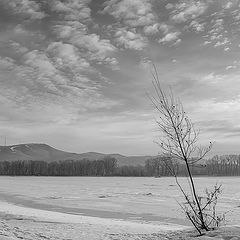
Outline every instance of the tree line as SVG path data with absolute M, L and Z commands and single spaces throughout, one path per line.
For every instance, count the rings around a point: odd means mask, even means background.
M 198 162 L 189 166 L 193 175 L 198 176 L 204 175 L 209 176 L 240 176 L 240 155 L 224 155 L 220 156 L 216 155 L 203 163 Z M 158 158 L 148 159 L 145 164 L 145 168 L 148 176 L 170 176 L 172 175 L 169 169 L 174 169 L 178 176 L 186 176 L 186 167 L 178 162 L 169 161 L 165 158 L 161 157 L 156 157 Z M 173 164 L 175 166 L 169 166 L 169 164 Z
M 72 160 L 58 161 L 51 162 L 41 161 L 33 161 L 29 160 L 25 161 L 12 161 L 10 162 L 6 161 L 0 162 L 0 175 L 29 176 L 112 176 L 115 171 L 117 162 L 116 159 L 108 156 L 101 160 L 93 160 L 93 161 L 86 159 L 81 160 L 77 161 Z
M 86 159 L 75 161 L 77 160 L 70 160 L 50 162 L 42 161 L 33 161 L 29 160 L 21 161 L 22 160 L 14 161 L 0 161 L 0 175 L 25 176 L 137 176 L 141 177 L 148 176 L 153 176 L 157 177 L 166 176 L 171 176 L 171 172 L 169 170 L 169 162 L 163 157 L 157 157 L 146 160 L 145 165 L 131 166 L 118 166 L 117 161 L 114 157 L 108 156 L 100 160 L 92 160 Z M 204 175 L 215 176 L 240 176 L 240 155 L 225 155 L 221 156 L 215 156 L 207 161 L 203 164 L 197 163 L 190 166 L 193 175 L 198 176 Z M 177 162 L 171 161 L 176 173 L 180 176 L 186 176 L 186 169 L 184 165 Z

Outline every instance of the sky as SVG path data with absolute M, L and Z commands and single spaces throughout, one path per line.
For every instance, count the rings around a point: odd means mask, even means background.
M 4 139 L 7 138 L 7 144 L 32 143 L 45 143 L 60 149 L 77 153 L 92 151 L 107 153 L 118 153 L 126 155 L 156 155 L 160 150 L 155 142 L 161 136 L 155 121 L 158 117 L 147 95 L 153 95 L 152 78 L 152 63 L 156 66 L 163 89 L 171 88 L 175 96 L 180 98 L 187 113 L 201 133 L 199 143 L 204 144 L 210 141 L 215 143 L 211 154 L 240 154 L 240 0 L 234 0 L 201 0 L 197 1 L 185 0 L 178 1 L 170 0 L 16 0 L 0 0 L 0 144 L 4 146 Z

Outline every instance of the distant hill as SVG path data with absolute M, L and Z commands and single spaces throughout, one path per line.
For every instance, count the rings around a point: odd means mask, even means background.
M 98 160 L 103 158 L 107 155 L 109 155 L 117 159 L 119 166 L 126 165 L 130 165 L 134 166 L 139 165 L 144 165 L 145 161 L 152 156 L 124 156 L 119 154 L 106 154 L 94 152 L 80 153 L 81 154 L 67 152 L 56 149 L 46 144 L 41 144 L 31 143 L 29 144 L 22 144 L 7 146 L 0 146 L 0 161 L 5 161 L 28 160 L 40 160 L 50 162 L 56 161 L 71 160 L 80 160 L 85 159 L 94 160 Z

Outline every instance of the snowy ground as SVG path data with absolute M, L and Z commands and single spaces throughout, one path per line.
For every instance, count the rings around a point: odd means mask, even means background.
M 132 223 L 124 222 L 124 224 L 120 224 L 111 219 L 107 221 L 98 219 L 90 219 L 84 216 L 80 223 L 68 223 L 69 217 L 66 218 L 64 222 L 60 216 L 61 221 L 54 222 L 41 219 L 42 216 L 38 219 L 21 216 L 2 214 L 0 222 L 0 240 L 17 240 L 21 239 L 28 240 L 100 240 L 179 240 L 240 240 L 240 226 L 222 228 L 216 231 L 207 233 L 202 237 L 197 236 L 196 231 L 188 230 L 187 229 L 180 231 L 176 225 L 170 232 L 169 226 L 160 225 L 156 226 Z M 47 218 L 51 218 L 48 214 Z M 56 221 L 56 216 L 54 216 L 54 217 Z
M 186 232 L 189 228 L 188 224 L 184 219 L 184 215 L 178 210 L 178 206 L 175 199 L 181 200 L 178 190 L 174 185 L 173 179 L 169 178 L 96 178 L 28 177 L 0 177 L 0 239 L 45 239 L 100 240 L 107 239 L 115 240 L 136 239 L 140 240 L 145 239 L 151 240 L 172 239 L 193 239 L 194 232 L 190 233 Z M 229 219 L 228 224 L 238 224 L 240 219 L 239 208 L 239 194 L 238 187 L 240 182 L 240 178 L 222 178 L 216 179 L 210 178 L 200 178 L 195 180 L 202 191 L 207 185 L 212 185 L 217 182 L 222 182 L 225 192 L 220 203 L 220 208 L 229 211 Z M 226 230 L 231 233 L 226 236 L 221 232 L 211 236 L 206 236 L 196 239 L 225 239 L 240 240 L 240 231 L 236 226 L 233 230 Z M 178 233 L 183 230 L 185 233 Z
M 116 219 L 92 217 L 62 213 L 18 206 L 4 202 L 0 202 L 0 208 L 5 210 L 1 213 L 3 230 L 0 235 L 4 235 L 9 236 L 8 232 L 15 234 L 20 235 L 25 239 L 81 239 L 85 240 L 90 239 L 94 240 L 97 239 L 124 239 L 124 236 L 135 235 L 141 235 L 162 234 L 167 232 L 187 229 L 189 228 L 179 225 L 156 222 L 152 223 L 148 222 L 136 221 L 116 220 Z M 121 236 L 121 238 L 117 237 Z

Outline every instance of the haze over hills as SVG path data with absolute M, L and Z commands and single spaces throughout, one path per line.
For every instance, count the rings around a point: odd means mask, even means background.
M 67 152 L 60 150 L 54 148 L 46 144 L 31 143 L 29 144 L 22 144 L 7 146 L 0 146 L 0 161 L 5 161 L 28 160 L 40 160 L 50 162 L 56 161 L 71 160 L 83 160 L 81 159 L 98 160 L 103 158 L 107 155 L 109 155 L 117 159 L 118 166 L 129 165 L 135 166 L 138 165 L 144 165 L 145 161 L 152 156 L 124 156 L 119 154 L 106 154 L 94 152 L 80 153 L 75 153 Z

